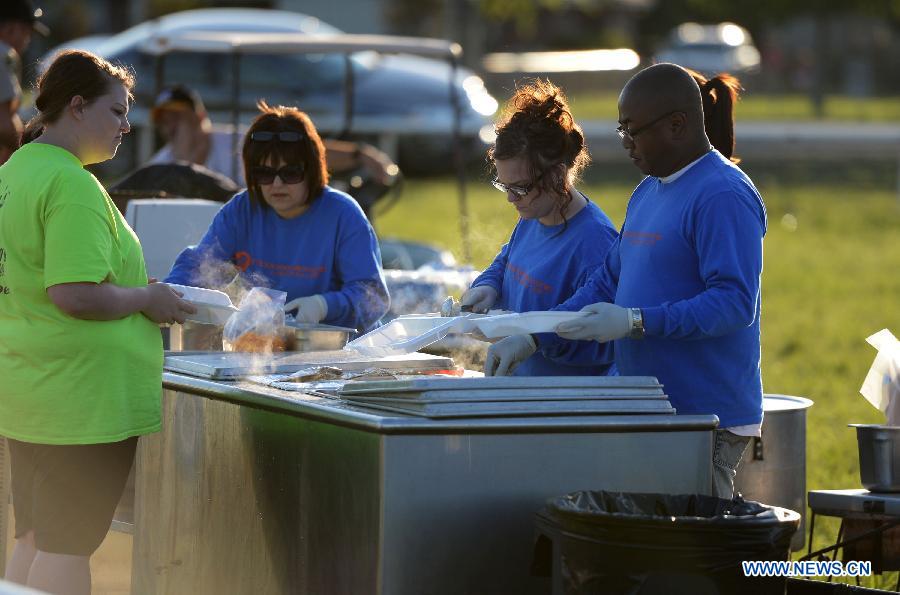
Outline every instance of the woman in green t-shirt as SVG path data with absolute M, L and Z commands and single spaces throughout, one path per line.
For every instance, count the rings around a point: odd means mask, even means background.
M 111 159 L 130 127 L 127 118 L 134 78 L 128 71 L 84 51 L 66 51 L 57 57 L 39 81 L 36 103 L 39 113 L 25 131 L 32 142 L 18 149 L 0 169 L 0 379 L 0 436 L 5 436 L 10 447 L 16 543 L 6 574 L 7 580 L 50 592 L 90 593 L 90 557 L 106 534 L 133 461 L 137 437 L 160 429 L 160 408 L 162 348 L 158 324 L 180 322 L 195 309 L 164 283 L 148 282 L 140 244 L 98 181 L 83 166 Z

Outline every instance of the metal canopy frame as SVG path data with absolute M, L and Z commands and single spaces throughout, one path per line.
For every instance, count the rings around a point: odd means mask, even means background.
M 167 55 L 176 52 L 217 53 L 231 55 L 233 73 L 232 110 L 234 170 L 237 170 L 237 149 L 241 109 L 240 102 L 240 63 L 242 55 L 255 54 L 343 54 L 345 62 L 345 81 L 343 125 L 337 138 L 345 138 L 352 132 L 354 109 L 354 92 L 355 84 L 351 58 L 354 53 L 371 51 L 382 54 L 411 54 L 445 60 L 451 65 L 448 83 L 449 100 L 453 113 L 452 133 L 457 180 L 463 262 L 471 262 L 466 184 L 461 129 L 462 122 L 461 101 L 455 83 L 462 52 L 460 44 L 440 39 L 377 35 L 343 34 L 313 35 L 298 33 L 194 32 L 181 34 L 150 37 L 141 48 L 145 53 L 156 56 L 156 96 L 164 88 L 165 62 Z

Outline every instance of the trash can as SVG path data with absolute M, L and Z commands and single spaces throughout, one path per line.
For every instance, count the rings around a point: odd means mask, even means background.
M 553 575 L 553 595 L 616 594 L 620 595 L 685 594 L 698 595 L 751 594 L 756 595 L 785 594 L 785 577 L 745 577 L 741 562 L 746 561 L 788 561 L 791 538 L 801 522 L 797 512 L 736 498 L 728 500 L 702 495 L 679 495 L 590 491 L 580 491 L 550 500 L 536 518 L 538 537 L 535 547 L 533 574 Z

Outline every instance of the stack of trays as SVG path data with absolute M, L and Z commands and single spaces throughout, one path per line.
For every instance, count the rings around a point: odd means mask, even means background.
M 304 368 L 319 366 L 328 366 L 338 368 L 345 372 L 369 370 L 385 370 L 397 373 L 412 373 L 435 372 L 453 368 L 452 358 L 416 353 L 380 358 L 365 356 L 346 350 L 331 351 L 283 352 L 272 354 L 262 354 L 238 352 L 168 353 L 164 361 L 164 370 L 197 377 L 216 380 L 233 380 L 244 377 L 271 374 L 290 374 Z
M 675 410 L 669 402 L 661 384 L 653 377 L 486 377 L 482 378 L 421 378 L 401 380 L 351 382 L 345 385 L 340 394 L 341 398 L 356 405 L 435 419 L 448 418 L 566 415 L 607 415 L 674 414 Z

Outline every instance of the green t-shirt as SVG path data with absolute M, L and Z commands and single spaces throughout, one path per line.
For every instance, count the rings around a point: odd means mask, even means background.
M 63 313 L 49 298 L 45 289 L 56 284 L 75 282 L 108 282 L 127 287 L 145 286 L 148 281 L 140 243 L 95 177 L 84 169 L 76 157 L 58 146 L 32 142 L 16 151 L 0 169 L 0 434 L 22 441 L 49 444 L 83 444 L 112 442 L 161 429 L 161 375 L 163 354 L 159 327 L 139 312 L 114 321 L 79 320 Z

